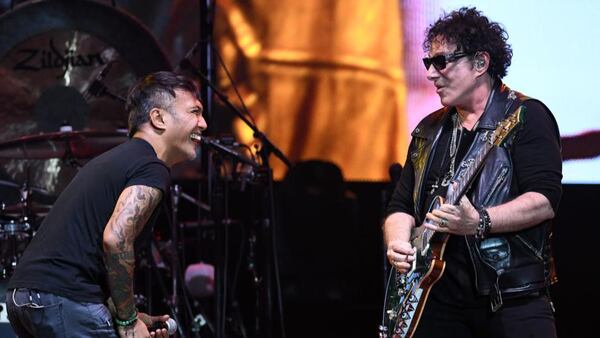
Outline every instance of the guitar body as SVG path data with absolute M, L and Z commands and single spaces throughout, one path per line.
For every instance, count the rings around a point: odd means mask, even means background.
M 405 274 L 399 274 L 394 268 L 390 273 L 387 285 L 383 323 L 380 329 L 380 338 L 411 338 L 414 334 L 423 311 L 432 286 L 441 278 L 445 268 L 445 263 L 442 258 L 449 235 L 444 233 L 434 233 L 429 239 L 425 234 L 421 225 L 417 230 L 411 242 L 416 249 L 416 257 L 412 269 Z M 430 206 L 429 211 L 439 208 L 443 202 L 443 198 L 437 195 Z

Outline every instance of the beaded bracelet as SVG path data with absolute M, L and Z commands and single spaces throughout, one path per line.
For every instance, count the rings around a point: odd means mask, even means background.
M 482 239 L 486 237 L 489 233 L 491 229 L 492 223 L 491 225 L 491 220 L 489 214 L 486 209 L 483 208 L 478 210 L 479 214 L 479 222 L 476 229 L 475 238 L 480 239 Z
M 138 318 L 138 312 L 136 308 L 134 312 L 134 313 L 129 319 L 125 320 L 120 320 L 116 315 L 114 319 L 116 321 L 115 322 L 118 326 L 125 327 L 129 326 L 136 322 Z

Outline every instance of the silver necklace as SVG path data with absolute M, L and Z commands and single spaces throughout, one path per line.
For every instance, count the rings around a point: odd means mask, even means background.
M 448 186 L 452 179 L 454 175 L 455 171 L 455 166 L 456 158 L 458 150 L 462 136 L 462 124 L 458 112 L 453 116 L 453 128 L 450 143 L 450 149 L 449 153 L 450 161 L 450 167 L 448 172 L 445 176 L 441 183 L 442 186 Z

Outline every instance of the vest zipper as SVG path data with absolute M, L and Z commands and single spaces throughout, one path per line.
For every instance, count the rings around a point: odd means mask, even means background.
M 509 168 L 505 166 L 501 168 L 501 170 L 492 187 L 492 188 L 486 197 L 481 205 L 484 207 L 488 205 L 489 202 L 493 195 L 499 187 L 504 181 L 508 172 Z

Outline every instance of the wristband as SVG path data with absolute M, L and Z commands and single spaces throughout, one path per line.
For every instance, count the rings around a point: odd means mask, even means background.
M 137 321 L 138 317 L 138 312 L 136 308 L 134 312 L 134 313 L 129 319 L 125 320 L 120 320 L 116 315 L 114 319 L 116 321 L 115 322 L 118 326 L 125 327 L 129 326 L 133 324 Z
M 491 220 L 489 214 L 486 209 L 483 208 L 478 210 L 479 216 L 479 222 L 477 226 L 475 234 L 475 238 L 480 239 L 480 240 L 486 237 L 489 233 L 491 229 L 492 223 L 491 225 Z

